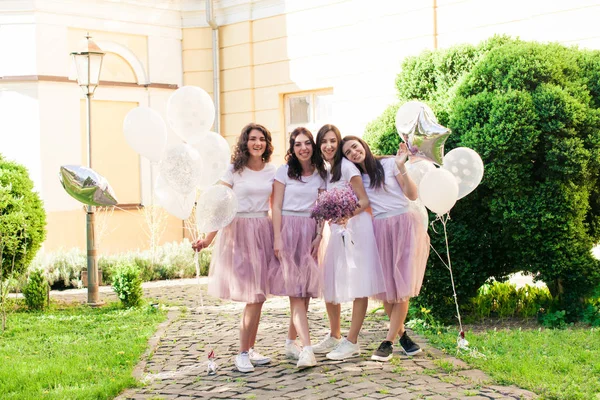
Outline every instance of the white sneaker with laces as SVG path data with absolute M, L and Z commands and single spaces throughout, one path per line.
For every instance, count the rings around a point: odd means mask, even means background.
M 329 359 L 334 360 L 346 360 L 344 359 L 355 357 L 360 355 L 360 348 L 358 343 L 354 344 L 349 341 L 345 338 L 342 338 L 336 347 L 330 352 L 325 356 Z
M 252 348 L 249 351 L 249 359 L 253 366 L 254 365 L 264 365 L 270 363 L 271 359 L 270 357 L 264 356 L 259 353 Z
M 235 358 L 235 365 L 239 372 L 247 373 L 248 372 L 252 372 L 254 371 L 254 367 L 250 361 L 249 353 L 245 352 L 238 354 Z
M 300 352 L 299 357 L 297 364 L 297 368 L 305 368 L 312 367 L 316 365 L 316 359 L 314 354 L 312 350 L 305 348 Z
M 334 337 L 330 336 L 329 332 L 322 341 L 317 344 L 313 346 L 313 350 L 314 354 L 323 354 L 331 352 L 338 344 L 342 339 L 338 339 Z
M 300 346 L 299 346 L 297 342 L 293 342 L 291 343 L 286 343 L 285 346 L 285 356 L 290 359 L 298 360 L 300 354 L 302 350 Z

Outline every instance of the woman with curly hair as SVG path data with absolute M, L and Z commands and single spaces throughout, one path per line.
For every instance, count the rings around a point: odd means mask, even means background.
M 326 172 L 323 160 L 317 153 L 312 133 L 305 128 L 299 127 L 292 132 L 289 139 L 289 148 L 286 155 L 286 164 L 279 167 L 275 176 L 272 211 L 274 231 L 274 251 L 279 261 L 271 266 L 269 273 L 269 281 L 272 295 L 288 296 L 290 300 L 291 318 L 285 349 L 287 357 L 298 360 L 297 367 L 304 368 L 316 365 L 316 360 L 311 345 L 308 326 L 307 311 L 310 299 L 319 297 L 321 292 L 321 272 L 317 262 L 317 257 L 322 237 L 323 226 L 311 218 L 311 210 L 317 199 L 319 192 L 326 189 Z M 302 348 L 296 343 L 296 336 L 300 337 Z
M 252 372 L 255 366 L 270 363 L 270 358 L 259 354 L 254 348 L 262 307 L 268 293 L 268 267 L 274 258 L 273 247 L 273 228 L 268 213 L 276 168 L 269 163 L 273 150 L 271 134 L 263 125 L 251 123 L 243 128 L 232 157 L 232 163 L 219 183 L 231 188 L 238 197 L 238 211 L 233 221 L 219 232 L 213 232 L 193 244 L 194 249 L 198 251 L 210 245 L 216 235 L 216 240 L 210 264 L 208 294 L 221 299 L 246 302 L 240 325 L 240 352 L 235 359 L 236 368 L 241 372 Z

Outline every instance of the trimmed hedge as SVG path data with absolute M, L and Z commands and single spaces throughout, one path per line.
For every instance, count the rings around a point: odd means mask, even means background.
M 591 256 L 590 250 L 600 239 L 600 197 L 598 181 L 600 170 L 600 53 L 555 44 L 544 44 L 501 37 L 495 37 L 477 46 L 459 46 L 439 52 L 428 52 L 405 60 L 397 80 L 400 100 L 418 99 L 430 105 L 441 123 L 453 130 L 446 147 L 446 152 L 457 146 L 471 147 L 481 155 L 486 168 L 483 180 L 477 190 L 459 201 L 450 212 L 452 219 L 448 225 L 450 243 L 459 300 L 464 304 L 489 277 L 502 281 L 508 274 L 518 271 L 532 272 L 549 286 L 555 309 L 567 311 L 566 318 L 571 321 L 580 318 L 587 300 L 600 281 L 600 263 Z M 429 260 L 425 283 L 418 301 L 428 305 L 439 317 L 450 319 L 454 315 L 452 294 L 447 270 L 433 253 Z M 393 121 L 393 112 L 390 108 L 368 127 L 365 137 L 375 152 L 392 153 L 387 146 L 398 140 Z M 444 249 L 443 236 L 430 231 L 432 243 L 438 250 Z

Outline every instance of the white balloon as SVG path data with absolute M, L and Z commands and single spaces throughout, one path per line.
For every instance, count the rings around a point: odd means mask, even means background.
M 177 192 L 181 194 L 188 194 L 193 192 L 198 184 L 201 180 L 202 167 L 200 155 L 193 147 L 187 144 L 179 144 L 168 149 L 160 164 L 160 173 L 165 181 Z
M 401 136 L 409 134 L 421 110 L 423 108 L 433 122 L 437 123 L 438 122 L 431 108 L 425 103 L 417 101 L 408 101 L 400 106 L 396 114 L 395 122 L 397 131 Z
M 419 197 L 425 206 L 432 211 L 439 215 L 445 214 L 453 207 L 457 200 L 458 194 L 458 184 L 451 172 L 441 168 L 437 168 L 427 173 L 420 182 L 419 189 Z
M 482 160 L 478 153 L 469 148 L 464 147 L 460 147 L 452 150 L 444 156 L 444 165 L 441 167 L 451 172 L 455 176 L 459 188 L 458 199 L 461 199 L 470 193 L 478 186 L 482 179 L 484 171 L 484 165 Z
M 215 106 L 209 94 L 201 88 L 193 86 L 183 86 L 174 92 L 170 97 L 167 104 L 167 119 L 169 124 L 176 134 L 185 141 L 188 141 L 207 131 L 212 127 L 215 117 Z
M 182 220 L 185 220 L 189 218 L 192 212 L 195 202 L 196 193 L 194 192 L 184 195 L 176 192 L 166 181 L 160 174 L 155 181 L 154 193 L 157 204 L 164 208 L 168 213 Z
M 219 134 L 214 132 L 207 132 L 198 138 L 188 143 L 197 150 L 200 155 L 202 167 L 202 173 L 198 188 L 203 189 L 215 184 L 225 173 L 230 163 L 231 151 L 229 144 L 226 139 Z
M 165 149 L 167 142 L 167 130 L 166 125 L 163 119 L 157 112 L 150 108 L 146 107 L 137 107 L 128 112 L 123 123 L 123 130 L 126 141 L 136 152 L 154 162 L 160 161 Z
M 216 231 L 228 225 L 235 217 L 238 207 L 238 203 L 237 198 L 233 190 L 226 186 L 222 185 L 215 185 L 203 192 L 198 200 L 196 210 L 196 219 L 199 233 L 206 233 Z
M 429 221 L 429 216 L 426 207 L 425 207 L 420 199 L 418 199 L 414 201 L 410 201 L 409 206 L 409 208 L 416 211 L 419 215 L 426 231 L 428 229 Z
M 419 159 L 415 162 L 409 162 L 405 164 L 408 174 L 412 179 L 418 187 L 422 179 L 428 172 L 436 169 L 435 165 L 431 161 Z

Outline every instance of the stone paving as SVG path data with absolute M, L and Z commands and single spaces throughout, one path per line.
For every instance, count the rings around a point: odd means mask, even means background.
M 414 357 L 407 357 L 396 351 L 392 362 L 382 363 L 369 360 L 371 353 L 385 337 L 386 324 L 379 314 L 369 312 L 359 339 L 363 352 L 360 357 L 342 362 L 329 360 L 320 356 L 316 367 L 300 371 L 295 368 L 295 363 L 285 359 L 283 348 L 289 316 L 288 299 L 274 298 L 265 303 L 257 340 L 256 350 L 273 358 L 269 365 L 257 367 L 254 373 L 244 374 L 236 371 L 233 365 L 233 357 L 238 351 L 238 326 L 243 304 L 222 302 L 206 296 L 206 286 L 202 284 L 204 308 L 200 306 L 199 286 L 191 281 L 182 284 L 153 285 L 145 288 L 145 295 L 170 306 L 169 318 L 158 330 L 147 352 L 133 374 L 145 383 L 141 388 L 126 390 L 118 399 L 188 399 L 211 398 L 242 399 L 424 399 L 534 399 L 536 394 L 514 387 L 497 386 L 481 371 L 472 369 L 463 362 L 428 346 L 424 340 L 414 334 L 410 334 L 426 351 Z M 315 343 L 328 332 L 328 324 L 323 301 L 311 301 L 309 316 L 312 338 Z M 207 375 L 207 353 L 214 349 L 219 369 L 216 375 Z M 56 299 L 83 301 L 86 293 L 79 292 L 74 294 L 53 295 Z M 347 331 L 351 311 L 350 304 L 343 306 L 343 331 Z M 100 296 L 105 299 L 115 299 L 114 295 L 105 291 Z

